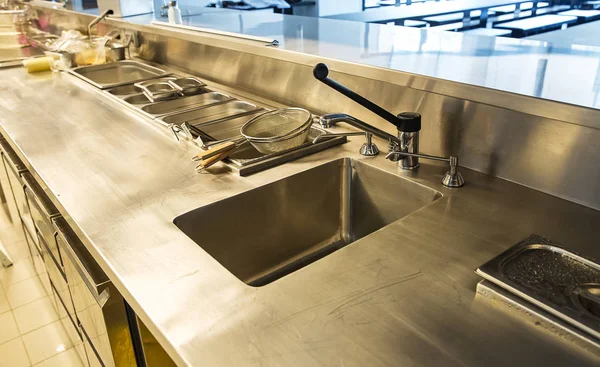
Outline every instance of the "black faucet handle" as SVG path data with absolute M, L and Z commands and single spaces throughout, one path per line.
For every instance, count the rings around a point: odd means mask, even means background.
M 393 114 L 359 94 L 351 90 L 345 86 L 328 77 L 329 73 L 329 70 L 326 64 L 322 63 L 318 63 L 313 70 L 313 75 L 316 79 L 349 98 L 396 126 L 397 128 L 401 128 L 401 121 Z
M 313 75 L 316 79 L 321 81 L 327 78 L 329 74 L 329 70 L 326 64 L 322 63 L 318 63 L 314 68 L 313 71 Z
M 400 113 L 397 117 L 383 108 L 357 93 L 328 77 L 330 71 L 325 63 L 318 63 L 313 70 L 313 76 L 318 80 L 335 90 L 363 106 L 392 124 L 400 131 L 405 132 L 415 132 L 421 130 L 421 115 L 417 113 L 409 112 Z
M 399 114 L 398 113 L 397 117 L 402 123 L 397 127 L 399 131 L 404 132 L 417 132 L 421 130 L 421 114 L 414 112 L 403 112 Z

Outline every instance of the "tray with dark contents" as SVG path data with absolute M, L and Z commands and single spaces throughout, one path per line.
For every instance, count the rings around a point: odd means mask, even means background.
M 539 235 L 532 235 L 526 239 L 489 261 L 476 270 L 477 274 L 499 286 L 573 325 L 600 340 L 600 266 L 597 262 L 567 250 L 561 245 Z

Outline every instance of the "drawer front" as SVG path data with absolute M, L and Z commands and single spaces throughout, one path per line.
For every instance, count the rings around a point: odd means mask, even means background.
M 38 232 L 39 241 L 44 249 L 44 261 L 48 274 L 48 276 L 54 287 L 66 311 L 73 320 L 76 320 L 76 315 L 71 294 L 68 285 L 66 277 L 61 267 L 58 266 L 57 261 L 51 253 L 49 247 L 46 242 Z
M 22 173 L 22 178 L 25 185 L 25 194 L 28 205 L 28 208 L 34 225 L 47 243 L 53 245 L 54 229 L 51 218 L 59 215 L 58 211 L 50 201 L 39 184 L 35 180 L 31 173 L 27 172 Z M 59 260 L 59 264 L 63 265 L 60 256 L 61 255 L 54 251 L 56 259 Z
M 84 363 L 88 361 L 86 356 L 83 345 L 83 338 L 75 318 L 72 318 L 67 310 L 68 306 L 66 305 L 64 300 L 68 298 L 65 295 L 65 291 L 60 291 L 51 282 L 52 290 L 52 297 L 57 306 L 57 313 L 59 317 L 59 320 L 63 326 L 68 336 L 76 350 L 79 356 Z
M 39 249 L 37 244 L 33 240 L 29 233 L 25 229 L 25 237 L 29 247 L 32 257 L 32 262 L 35 270 L 44 288 L 46 295 L 51 295 L 52 293 L 50 285 L 49 278 L 44 260 L 44 253 Z
M 87 356 L 89 365 L 91 367 L 109 367 L 104 364 L 102 359 L 95 346 L 93 338 L 92 339 L 81 324 L 80 326 L 84 341 L 85 352 Z
M 26 186 L 25 191 L 28 207 L 34 227 L 38 230 L 41 236 L 45 241 L 47 245 L 51 245 L 49 249 L 57 261 L 60 267 L 62 267 L 62 259 L 54 240 L 54 229 L 51 222 L 51 216 L 49 216 L 41 206 L 36 196 L 30 188 L 29 186 Z
M 0 177 L 0 204 L 2 208 L 2 214 L 6 219 L 7 223 L 15 223 L 15 217 L 13 217 L 13 212 L 11 209 L 14 204 L 14 199 L 10 188 L 10 184 L 6 175 L 6 171 L 4 169 L 0 169 L 0 173 L 2 177 Z
M 110 367 L 114 366 L 111 348 L 106 327 L 103 310 L 92 295 L 86 285 L 78 274 L 73 276 L 69 275 L 70 278 L 69 287 L 73 295 L 73 300 L 75 308 L 75 312 L 82 328 L 86 330 L 87 335 L 94 347 L 95 352 L 101 361 L 103 366 Z M 93 359 L 91 355 L 87 355 L 90 360 L 90 364 L 93 365 L 91 359 Z M 74 283 L 70 280 L 79 277 Z
M 10 162 L 3 153 L 2 157 L 5 170 L 8 177 L 8 181 L 12 192 L 12 196 L 16 204 L 17 214 L 25 225 L 25 229 L 29 231 L 29 235 L 37 241 L 37 238 L 34 238 L 35 230 L 25 195 L 25 188 L 24 183 L 20 177 L 20 173 L 14 170 L 14 168 Z
M 85 329 L 89 342 L 93 344 L 90 350 L 86 349 L 91 366 L 94 366 L 94 359 L 99 360 L 100 366 L 113 367 L 114 365 L 111 348 L 104 317 L 103 310 L 94 296 L 78 270 L 78 266 L 72 258 L 73 254 L 69 251 L 68 244 L 58 232 L 56 238 L 57 244 L 63 256 L 64 266 L 70 292 L 72 295 L 75 312 L 81 326 L 81 329 Z M 93 349 L 94 354 L 89 353 Z

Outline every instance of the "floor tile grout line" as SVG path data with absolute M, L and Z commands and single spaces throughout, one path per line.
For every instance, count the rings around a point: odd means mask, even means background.
M 2 346 L 10 342 L 14 341 L 14 340 L 22 337 L 22 335 L 20 334 L 16 336 L 15 337 L 5 341 L 6 342 L 1 343 L 0 346 Z
M 34 364 L 29 353 L 27 346 L 23 340 L 22 341 L 26 353 L 29 360 L 30 366 L 38 365 L 39 364 L 55 356 L 65 352 L 70 349 L 76 347 L 73 345 L 71 346 L 62 351 L 57 353 Z M 44 326 L 44 327 L 50 325 L 54 323 L 58 323 L 62 328 L 62 323 L 60 323 L 60 320 L 58 320 Z M 33 332 L 33 329 L 32 331 L 20 336 L 22 338 L 24 337 L 23 336 Z M 36 330 L 42 329 L 41 328 L 41 327 L 37 329 Z M 71 343 L 71 341 L 69 338 L 69 342 Z
M 13 318 L 18 331 L 19 331 L 19 335 L 22 336 L 23 334 L 23 332 L 22 332 L 18 322 L 17 321 L 16 317 L 14 313 L 14 309 L 11 309 L 11 312 L 13 312 Z
M 33 268 L 34 273 L 35 274 L 31 276 L 20 280 L 16 282 L 12 283 L 5 284 L 4 282 L 0 280 L 0 285 L 4 288 L 15 285 L 23 281 L 28 280 L 37 276 L 39 275 L 35 272 L 35 268 Z M 28 257 L 28 258 L 20 260 L 12 263 L 14 264 L 10 266 L 12 267 L 6 268 L 2 268 L 5 269 L 9 269 L 14 267 L 17 263 L 17 262 L 31 260 L 29 265 L 34 266 L 31 257 Z M 6 290 L 5 289 L 5 295 L 8 295 L 6 294 Z
M 57 319 L 48 323 L 31 330 L 26 332 L 22 334 L 19 335 L 24 336 L 36 331 L 51 324 L 58 322 L 60 322 L 60 318 L 57 318 Z M 17 325 L 18 327 L 18 324 Z
M 8 299 L 7 287 L 11 287 L 32 279 L 37 278 L 40 285 L 44 287 L 38 274 L 36 274 L 20 280 L 14 283 L 5 284 L 0 281 L 0 291 L 4 296 L 9 307 L 8 310 L 0 314 L 1 315 L 10 312 L 16 326 L 19 335 L 6 341 L 0 345 L 16 341 L 14 340 L 19 339 L 28 360 L 28 366 L 32 367 L 37 366 L 61 354 L 68 352 L 72 349 L 74 350 L 75 356 L 79 357 L 75 345 L 72 345 L 68 348 L 44 359 L 33 363 L 27 347 L 23 339 L 23 337 L 50 325 L 61 322 L 53 307 L 51 307 L 57 318 L 57 319 L 46 323 L 24 333 L 22 331 L 16 319 L 14 311 L 18 309 L 47 298 L 49 299 L 51 295 L 44 295 L 44 296 L 20 305 L 14 308 L 12 304 Z M 25 262 L 29 262 L 29 265 L 33 265 L 31 255 L 13 262 L 13 266 L 18 263 Z M 25 240 L 15 241 L 15 243 L 13 244 L 22 246 Z M 62 324 L 56 324 L 60 327 Z
M 13 267 L 15 265 L 22 262 L 28 262 L 32 264 L 33 264 L 33 261 L 31 256 L 29 255 L 26 257 L 21 259 L 15 260 L 13 260 L 13 264 L 9 267 L 4 267 L 0 268 L 1 269 L 5 271 L 7 271 Z M 10 253 L 9 254 L 10 256 Z
M 15 232 L 13 231 L 18 231 L 19 228 L 15 227 L 16 226 L 13 226 L 5 228 L 0 228 L 0 238 L 1 236 L 1 232 L 6 231 L 10 231 Z M 22 242 L 26 242 L 25 238 L 21 239 L 23 240 L 13 241 L 8 243 L 7 245 L 11 246 Z
M 22 345 L 29 362 L 29 366 L 31 366 L 33 365 L 31 357 L 28 350 L 27 351 L 27 346 L 26 346 L 24 341 L 21 334 L 21 337 L 20 335 Z
M 18 328 L 21 336 L 23 336 L 42 328 L 55 322 L 60 321 L 60 319 L 56 311 L 53 307 L 52 310 L 55 314 L 57 318 L 54 320 L 37 327 L 26 332 L 22 332 L 18 322 L 17 321 L 15 314 L 14 316 L 14 310 L 16 309 L 12 309 L 13 313 L 13 317 Z M 16 308 L 20 308 L 31 304 L 38 301 L 42 300 L 46 298 L 50 298 L 50 296 L 45 296 L 37 300 L 23 305 Z
M 20 341 L 28 361 L 28 366 L 30 367 L 34 364 L 31 363 L 31 359 L 28 352 L 24 342 L 22 338 L 22 335 L 20 335 L 7 341 L 1 344 L 0 345 L 1 346 L 2 346 L 17 339 L 20 339 Z
M 40 329 L 47 326 L 55 323 L 60 322 L 60 319 L 55 320 L 38 327 L 27 332 L 23 333 L 17 322 L 12 309 L 0 314 L 0 316 L 6 313 L 11 312 L 16 326 L 19 333 L 16 337 L 10 339 L 0 344 L 0 346 L 20 338 L 20 339 L 29 361 L 29 366 L 33 366 L 29 352 L 27 347 L 23 339 L 23 337 Z M 51 358 L 72 348 L 76 348 L 74 345 L 70 347 L 39 362 L 37 364 L 41 363 L 46 360 Z
M 12 309 L 9 310 L 5 312 L 0 314 L 0 316 L 10 312 L 13 319 L 13 320 L 18 332 L 18 336 L 14 338 L 8 340 L 8 341 L 13 340 L 20 336 L 22 336 L 20 329 L 17 323 Z M 4 344 L 3 342 L 2 344 Z
M 72 346 L 54 355 L 40 361 L 34 364 L 30 362 L 30 366 L 33 367 L 38 366 L 42 363 L 50 359 L 68 351 L 72 349 L 75 349 L 75 346 Z M 79 358 L 79 354 L 78 356 L 76 349 L 75 352 L 78 358 Z
M 4 297 L 5 300 L 9 307 L 9 309 L 12 309 L 9 301 L 8 302 L 8 298 L 5 288 L 4 290 L 4 286 L 0 281 L 0 291 Z
M 49 296 L 50 295 L 45 295 L 41 297 L 31 301 L 25 303 L 14 308 L 8 299 L 8 297 L 6 294 L 8 304 L 9 304 L 11 310 L 15 308 L 18 308 L 29 304 L 37 301 L 45 297 Z M 39 275 L 36 274 L 35 276 L 31 277 L 15 283 L 11 284 L 11 286 L 13 286 L 19 283 L 30 280 L 34 278 L 38 278 L 40 285 L 42 288 L 44 287 L 42 283 L 41 282 L 41 278 L 40 280 Z M 45 289 L 44 292 L 45 294 Z

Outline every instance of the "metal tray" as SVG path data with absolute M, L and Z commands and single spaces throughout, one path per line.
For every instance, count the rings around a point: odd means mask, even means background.
M 205 83 L 194 77 L 187 77 L 183 78 L 179 78 L 169 81 L 175 87 L 184 95 L 191 95 L 200 93 L 206 85 Z
M 134 94 L 138 94 L 142 93 L 142 89 L 138 87 L 133 84 L 128 84 L 130 85 L 125 85 L 118 87 L 110 89 L 107 91 L 110 93 L 117 96 L 122 96 Z
M 257 151 L 252 145 L 246 144 L 232 155 L 227 160 L 231 167 L 237 171 L 240 176 L 246 176 L 289 162 L 304 157 L 347 142 L 347 138 L 345 136 L 322 140 L 316 143 L 311 142 L 317 136 L 323 133 L 324 131 L 313 126 L 304 144 L 298 147 L 283 152 L 268 154 L 263 154 Z
M 99 65 L 85 66 L 72 69 L 68 72 L 101 89 L 107 89 L 165 76 L 170 74 L 164 70 L 135 61 L 127 60 Z
M 487 302 L 496 306 L 501 305 L 508 306 L 504 309 L 513 314 L 516 309 L 526 322 L 536 323 L 536 327 L 560 334 L 561 339 L 575 344 L 584 349 L 589 349 L 600 350 L 600 340 L 590 337 L 590 335 L 580 329 L 549 313 L 534 305 L 522 298 L 487 280 L 484 279 L 477 283 L 476 289 L 477 295 L 475 298 L 476 302 Z
M 247 102 L 236 100 L 232 100 L 222 104 L 208 106 L 182 113 L 168 116 L 161 119 L 166 125 L 172 124 L 179 125 L 185 122 L 192 126 L 197 127 L 206 124 L 220 122 L 224 120 L 249 114 L 253 112 L 261 110 L 261 108 Z
M 202 126 L 199 129 L 201 134 L 209 137 L 209 140 L 221 140 L 236 139 L 241 137 L 240 128 L 251 119 L 265 112 L 263 109 L 254 113 L 235 118 L 230 119 L 214 124 L 210 124 Z
M 517 295 L 596 338 L 600 340 L 600 265 L 590 260 L 566 250 L 559 245 L 543 237 L 537 235 L 533 235 L 486 263 L 476 270 L 477 274 L 512 293 Z
M 151 103 L 147 96 L 142 93 L 132 95 L 125 98 L 124 97 L 124 101 L 130 104 L 137 105 L 143 105 Z
M 192 109 L 228 101 L 232 99 L 230 96 L 216 92 L 207 92 L 209 93 L 198 94 L 187 97 L 184 97 L 163 102 L 154 103 L 143 107 L 142 110 L 147 113 L 154 115 L 162 115 L 171 114 L 175 112 L 181 112 Z
M 154 102 L 162 101 L 167 100 L 178 98 L 179 94 L 177 89 L 167 81 L 158 81 L 153 79 L 148 81 L 134 84 L 138 87 L 142 89 L 143 93 L 149 99 Z
M 306 141 L 303 145 L 281 152 L 269 154 L 265 154 L 261 153 L 250 144 L 246 144 L 238 149 L 229 157 L 224 161 L 241 176 L 246 176 L 310 155 L 347 142 L 347 137 L 343 136 L 322 140 L 316 143 L 312 142 L 314 138 L 326 132 L 319 128 L 312 126 Z M 206 125 L 194 130 L 205 140 L 213 140 L 230 139 L 240 136 L 239 131 L 239 127 L 254 116 L 246 116 L 242 118 L 226 121 L 227 127 L 222 129 L 223 122 L 215 124 Z M 207 133 L 212 131 L 212 135 Z
M 139 94 L 143 92 L 141 88 L 132 83 L 132 84 L 125 85 L 110 89 L 107 91 L 110 93 L 117 96 L 125 96 L 133 94 Z M 154 81 L 159 82 L 172 80 L 178 78 L 178 76 L 172 75 L 173 76 L 162 77 L 164 78 L 153 79 Z

